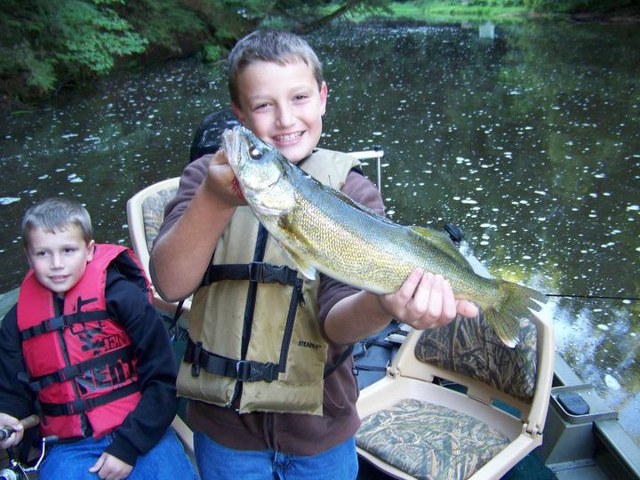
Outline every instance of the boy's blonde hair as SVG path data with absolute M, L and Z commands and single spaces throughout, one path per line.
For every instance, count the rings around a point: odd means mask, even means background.
M 228 85 L 231 101 L 237 105 L 239 102 L 238 77 L 244 68 L 257 61 L 271 62 L 283 65 L 300 61 L 311 67 L 319 89 L 324 81 L 321 63 L 313 50 L 307 42 L 299 36 L 289 32 L 273 30 L 256 30 L 238 41 L 230 53 L 227 61 L 228 73 Z
M 66 230 L 71 226 L 76 226 L 81 230 L 84 241 L 88 244 L 93 238 L 91 219 L 87 210 L 78 202 L 73 200 L 62 198 L 49 198 L 29 208 L 24 215 L 21 225 L 23 244 L 25 248 L 29 246 L 29 233 L 33 230 L 39 228 L 49 233 L 53 233 Z

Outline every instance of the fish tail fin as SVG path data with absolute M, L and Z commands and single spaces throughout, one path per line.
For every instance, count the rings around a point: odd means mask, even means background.
M 505 281 L 499 281 L 498 287 L 501 293 L 502 300 L 496 305 L 488 308 L 484 311 L 487 321 L 496 332 L 505 345 L 514 348 L 520 340 L 519 336 L 520 326 L 519 319 L 525 318 L 530 319 L 534 312 L 540 311 L 542 307 L 541 305 L 547 302 L 548 298 L 542 293 L 528 287 Z

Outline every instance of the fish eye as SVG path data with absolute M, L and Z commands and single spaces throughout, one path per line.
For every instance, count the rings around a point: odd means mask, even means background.
M 259 148 L 254 146 L 249 151 L 249 155 L 250 155 L 252 159 L 256 160 L 261 158 L 263 154 L 263 153 Z

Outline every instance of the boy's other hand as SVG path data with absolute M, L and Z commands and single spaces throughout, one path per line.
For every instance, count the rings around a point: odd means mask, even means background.
M 133 467 L 112 455 L 103 452 L 102 454 L 95 464 L 88 470 L 92 473 L 97 473 L 98 477 L 103 480 L 121 480 L 127 477 L 133 469 Z

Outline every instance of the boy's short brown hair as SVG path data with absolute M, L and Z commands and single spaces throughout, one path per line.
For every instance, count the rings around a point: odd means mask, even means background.
M 232 50 L 227 60 L 228 74 L 228 85 L 231 101 L 237 105 L 239 101 L 239 95 L 237 81 L 240 72 L 249 65 L 256 61 L 273 62 L 281 65 L 301 61 L 308 65 L 313 71 L 319 89 L 324 81 L 322 70 L 322 65 L 314 51 L 304 39 L 297 35 L 289 32 L 273 30 L 256 30 L 239 40 Z
M 93 238 L 91 219 L 89 214 L 85 207 L 78 202 L 70 199 L 62 198 L 51 198 L 38 203 L 27 210 L 22 220 L 21 229 L 24 248 L 28 247 L 29 239 L 29 233 L 34 229 L 39 228 L 49 233 L 66 230 L 72 225 L 77 227 L 82 231 L 83 238 L 86 243 L 90 242 Z

